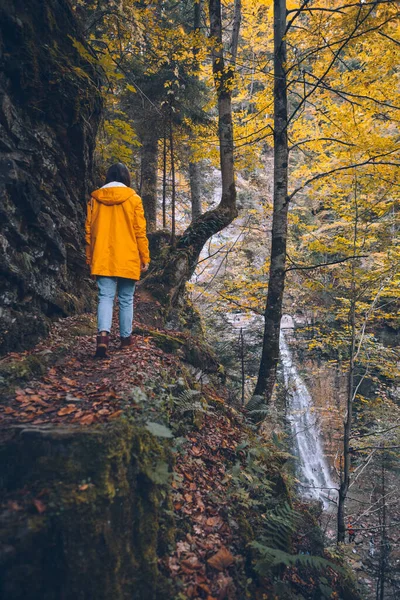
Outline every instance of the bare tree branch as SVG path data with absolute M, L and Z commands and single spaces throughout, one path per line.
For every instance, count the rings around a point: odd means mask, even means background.
M 336 260 L 330 262 L 320 263 L 316 265 L 304 266 L 298 266 L 298 265 L 285 269 L 285 273 L 296 270 L 311 270 L 327 266 L 343 263 L 350 260 L 358 259 L 362 258 L 366 258 L 369 256 L 367 255 L 359 255 L 355 256 L 352 256 L 341 259 Z

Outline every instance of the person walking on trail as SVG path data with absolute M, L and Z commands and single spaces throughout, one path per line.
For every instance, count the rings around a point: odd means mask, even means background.
M 112 319 L 114 299 L 117 291 L 119 304 L 119 322 L 121 342 L 121 349 L 127 349 L 132 343 L 133 299 L 136 282 L 140 279 L 140 274 L 148 270 L 150 259 L 148 242 L 146 234 L 146 223 L 141 199 L 131 187 L 131 179 L 129 171 L 123 163 L 116 163 L 108 169 L 105 186 L 92 192 L 87 209 L 86 230 L 86 257 L 91 269 L 91 274 L 96 277 L 98 288 L 98 329 L 96 353 L 97 358 L 107 356 Z

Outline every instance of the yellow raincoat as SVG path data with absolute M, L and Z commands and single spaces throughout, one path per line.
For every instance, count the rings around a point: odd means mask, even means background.
M 92 192 L 90 201 L 87 208 L 87 216 L 85 228 L 86 234 L 86 254 L 87 262 L 91 267 L 91 274 L 96 275 L 127 278 L 136 280 L 140 280 L 141 264 L 147 264 L 150 260 L 148 242 L 146 235 L 146 223 L 141 199 L 132 188 L 115 183 Z

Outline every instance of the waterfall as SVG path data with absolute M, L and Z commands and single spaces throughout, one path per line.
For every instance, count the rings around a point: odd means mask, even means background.
M 321 500 L 326 508 L 331 505 L 331 501 L 337 499 L 337 492 L 333 488 L 338 488 L 331 477 L 329 465 L 325 456 L 319 427 L 312 398 L 295 364 L 283 330 L 281 328 L 280 341 L 280 349 L 285 385 L 288 391 L 288 419 L 290 423 L 293 436 L 293 447 L 298 459 L 297 466 L 301 489 L 304 496 Z

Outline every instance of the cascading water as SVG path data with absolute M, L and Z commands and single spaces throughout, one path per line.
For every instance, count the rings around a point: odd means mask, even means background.
M 294 449 L 298 459 L 298 472 L 301 488 L 304 496 L 319 499 L 323 502 L 325 509 L 337 498 L 337 487 L 331 477 L 329 466 L 325 456 L 319 427 L 312 398 L 306 386 L 295 365 L 284 331 L 281 328 L 280 341 L 280 350 L 285 384 L 288 395 L 288 419 L 290 423 L 293 435 Z

